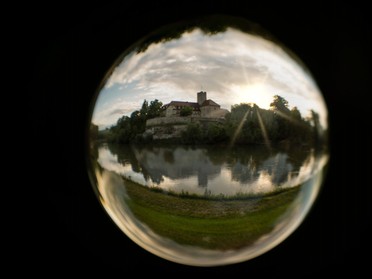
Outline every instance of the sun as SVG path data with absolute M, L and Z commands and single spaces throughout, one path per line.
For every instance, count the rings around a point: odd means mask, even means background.
M 241 86 L 241 85 L 233 87 L 234 99 L 235 103 L 254 103 L 261 108 L 267 109 L 269 108 L 273 98 L 273 95 L 269 88 L 266 87 L 264 83 L 253 83 L 255 84 L 250 84 Z

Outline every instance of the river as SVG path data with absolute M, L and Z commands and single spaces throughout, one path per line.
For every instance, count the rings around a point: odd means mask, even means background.
M 102 168 L 116 173 L 134 182 L 150 187 L 156 187 L 170 192 L 201 195 L 226 196 L 232 196 L 242 194 L 263 194 L 286 188 L 296 187 L 309 179 L 312 175 L 320 170 L 325 164 L 326 156 L 316 156 L 312 150 L 268 150 L 263 146 L 251 146 L 228 148 L 212 146 L 140 146 L 127 145 L 101 144 L 98 148 L 97 162 Z

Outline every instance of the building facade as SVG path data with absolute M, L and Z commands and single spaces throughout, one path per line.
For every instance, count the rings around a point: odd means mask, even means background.
M 205 118 L 211 117 L 215 118 L 216 117 L 224 117 L 228 111 L 225 109 L 221 109 L 219 104 L 210 99 L 207 99 L 207 94 L 204 90 L 197 93 L 197 102 L 172 101 L 169 103 L 163 106 L 163 108 L 165 111 L 165 117 L 172 117 L 181 116 L 181 112 L 185 107 L 190 107 L 192 111 L 191 116 L 196 117 L 207 117 Z

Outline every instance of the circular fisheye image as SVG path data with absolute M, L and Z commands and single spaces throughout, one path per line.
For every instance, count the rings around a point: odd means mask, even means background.
M 328 159 L 327 135 L 328 127 L 326 105 L 320 91 L 310 73 L 298 58 L 266 33 L 257 29 L 257 25 L 238 18 L 222 17 L 209 17 L 175 24 L 159 29 L 138 42 L 125 52 L 114 64 L 98 90 L 92 106 L 89 128 L 89 170 L 93 186 L 101 204 L 118 227 L 138 245 L 158 256 L 177 263 L 196 266 L 211 266 L 231 264 L 249 260 L 270 250 L 287 238 L 303 221 L 319 193 Z

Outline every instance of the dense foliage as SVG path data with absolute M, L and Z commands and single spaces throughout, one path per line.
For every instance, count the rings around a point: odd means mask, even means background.
M 146 126 L 146 121 L 149 119 L 161 116 L 162 110 L 162 103 L 156 99 L 148 103 L 145 99 L 140 110 L 133 111 L 130 117 L 124 115 L 118 119 L 116 125 L 111 127 L 108 132 L 107 137 L 108 141 L 119 143 L 127 143 L 135 141 L 142 141 L 143 139 L 142 134 L 145 130 Z
M 224 123 L 216 123 L 202 124 L 193 122 L 187 125 L 186 129 L 182 132 L 181 138 L 175 140 L 185 144 L 208 143 L 251 144 L 255 144 L 288 143 L 306 145 L 317 144 L 325 139 L 320 136 L 325 134 L 323 128 L 320 124 L 319 116 L 316 112 L 312 110 L 309 116 L 304 118 L 301 114 L 297 107 L 290 108 L 287 100 L 280 96 L 276 95 L 270 105 L 270 109 L 264 109 L 260 108 L 255 104 L 244 103 L 233 105 L 230 112 L 226 115 Z M 105 131 L 101 132 L 108 141 L 119 143 L 140 142 L 152 140 L 143 136 L 146 128 L 146 120 L 160 116 L 164 113 L 162 109 L 162 102 L 155 100 L 149 103 L 144 99 L 141 109 L 135 111 L 129 116 L 123 116 L 117 120 L 116 125 Z M 181 110 L 182 116 L 188 116 L 192 114 L 192 108 Z

